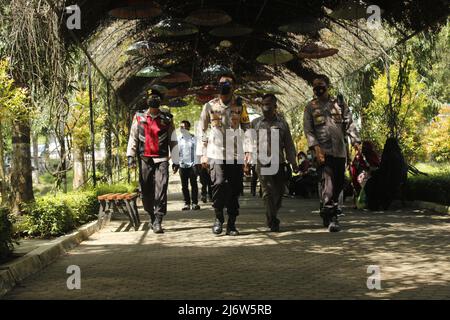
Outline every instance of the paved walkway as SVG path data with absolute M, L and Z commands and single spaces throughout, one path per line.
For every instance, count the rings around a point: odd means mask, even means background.
M 164 223 L 166 234 L 156 235 L 148 230 L 148 223 L 143 223 L 138 232 L 130 230 L 125 221 L 112 221 L 107 227 L 39 273 L 25 280 L 4 298 L 9 299 L 338 299 L 361 299 L 372 298 L 395 299 L 450 298 L 450 217 L 404 210 L 376 213 L 347 210 L 346 216 L 342 218 L 343 232 L 330 234 L 323 228 L 317 215 L 315 200 L 286 199 L 281 214 L 283 232 L 277 234 L 269 233 L 265 227 L 261 199 L 244 197 L 241 202 L 242 209 L 238 222 L 242 235 L 238 237 L 215 236 L 211 233 L 212 209 L 204 205 L 200 212 L 180 212 L 181 201 L 169 201 L 169 214 Z M 81 267 L 81 290 L 71 290 L 66 288 L 66 268 L 72 264 Z M 378 265 L 381 273 L 381 290 L 368 290 L 367 285 L 368 265 Z

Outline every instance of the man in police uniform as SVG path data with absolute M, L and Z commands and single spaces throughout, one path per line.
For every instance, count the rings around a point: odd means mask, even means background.
M 204 105 L 200 116 L 201 136 L 201 143 L 198 153 L 201 157 L 202 166 L 206 169 L 209 165 L 212 184 L 213 202 L 216 217 L 213 228 L 213 233 L 217 235 L 222 233 L 224 220 L 224 208 L 227 207 L 228 220 L 225 234 L 234 236 L 239 234 L 235 224 L 236 218 L 239 214 L 239 197 L 243 188 L 243 131 L 247 129 L 250 123 L 248 115 L 240 97 L 234 96 L 235 78 L 232 72 L 219 77 L 219 84 L 220 92 L 219 96 Z
M 252 152 L 257 157 L 251 162 L 256 163 L 256 170 L 260 180 L 267 221 L 267 225 L 272 232 L 280 232 L 280 220 L 276 217 L 282 203 L 283 194 L 287 181 L 288 164 L 290 164 L 295 173 L 299 170 L 296 159 L 296 151 L 288 123 L 285 120 L 277 111 L 277 97 L 273 94 L 267 94 L 263 97 L 262 104 L 262 108 L 263 116 L 254 119 L 251 123 L 251 128 L 255 130 L 250 134 L 246 134 L 246 141 L 250 139 L 249 143 L 245 143 L 246 159 L 246 168 L 248 168 L 249 163 Z M 265 156 L 262 152 L 267 154 L 267 161 L 264 161 Z M 260 147 L 264 149 L 260 151 Z M 278 136 L 277 140 L 274 139 Z
M 344 185 L 345 167 L 347 154 L 345 140 L 350 137 L 352 144 L 355 148 L 360 148 L 360 142 L 359 135 L 353 122 L 351 113 L 348 107 L 344 104 L 339 104 L 337 100 L 330 97 L 328 90 L 330 83 L 328 77 L 324 75 L 320 75 L 315 78 L 313 82 L 313 88 L 316 98 L 307 104 L 304 111 L 304 130 L 309 147 L 314 153 L 321 172 L 321 199 L 323 206 L 321 210 L 321 214 L 324 226 L 331 232 L 336 232 L 340 231 L 340 226 L 337 218 L 338 208 L 338 199 Z
M 138 157 L 139 175 L 139 181 L 141 189 L 143 205 L 146 212 L 150 215 L 151 223 L 151 227 L 154 233 L 163 233 L 162 224 L 163 217 L 167 211 L 167 196 L 169 160 L 169 146 L 172 151 L 177 144 L 177 142 L 171 113 L 161 111 L 160 107 L 163 96 L 161 92 L 151 89 L 148 93 L 148 97 L 147 101 L 148 109 L 135 114 L 130 131 L 130 135 L 127 150 L 128 164 L 131 168 L 135 166 L 135 157 Z

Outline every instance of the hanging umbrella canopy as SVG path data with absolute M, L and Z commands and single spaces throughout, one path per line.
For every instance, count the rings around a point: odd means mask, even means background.
M 195 25 L 202 26 L 218 26 L 226 24 L 232 21 L 232 18 L 225 12 L 221 10 L 213 9 L 200 9 L 193 12 L 184 20 L 187 22 Z
M 306 34 L 313 33 L 326 26 L 319 20 L 314 19 L 312 18 L 304 18 L 304 19 L 296 21 L 293 22 L 285 25 L 280 26 L 278 29 L 283 32 L 299 34 Z
M 217 77 L 223 74 L 231 72 L 232 71 L 228 68 L 224 66 L 215 64 L 216 65 L 212 65 L 205 68 L 202 72 L 204 76 L 215 77 Z
M 166 19 L 161 21 L 157 24 L 152 27 L 151 30 L 152 32 L 157 34 L 157 35 L 165 37 L 169 37 L 186 36 L 198 33 L 198 28 L 190 24 L 170 19 Z
M 212 36 L 229 38 L 230 37 L 237 37 L 247 35 L 252 33 L 254 29 L 245 26 L 233 23 L 220 27 L 218 27 L 213 29 L 209 32 Z
M 182 72 L 175 72 L 161 79 L 161 82 L 166 83 L 179 83 L 190 82 L 191 80 L 191 78 L 186 74 Z
M 249 87 L 243 88 L 236 90 L 236 94 L 242 95 L 245 96 L 261 96 L 267 94 L 271 94 L 280 95 L 284 94 L 279 90 L 273 86 L 262 86 L 258 87 Z
M 302 50 L 297 55 L 301 58 L 318 59 L 327 57 L 332 56 L 338 53 L 339 50 L 334 48 L 326 48 L 319 45 L 315 43 L 311 43 L 313 44 L 309 44 L 302 48 Z
M 123 19 L 144 19 L 153 18 L 159 16 L 162 12 L 161 7 L 157 3 L 151 2 L 142 3 L 113 9 L 108 12 L 109 16 L 116 18 Z
M 136 76 L 141 77 L 162 77 L 170 74 L 170 73 L 161 68 L 156 67 L 152 66 L 148 66 L 140 70 L 136 75 Z
M 283 49 L 279 48 L 273 48 L 265 51 L 257 57 L 257 61 L 260 63 L 264 64 L 275 65 L 282 64 L 292 60 L 294 57 L 291 53 Z
M 180 98 L 176 98 L 168 101 L 167 105 L 172 108 L 178 108 L 187 106 L 189 104 L 186 101 Z
M 368 5 L 365 5 L 357 1 L 348 1 L 346 2 L 341 5 L 330 14 L 331 17 L 336 19 L 353 20 L 364 19 L 368 17 L 367 9 Z

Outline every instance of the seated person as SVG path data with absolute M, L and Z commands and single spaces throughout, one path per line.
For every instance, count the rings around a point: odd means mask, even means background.
M 379 167 L 380 162 L 378 154 L 375 151 L 374 145 L 368 141 L 363 141 L 361 151 L 358 151 L 350 165 L 350 171 L 353 187 L 355 191 L 355 197 L 358 197 L 361 190 L 363 186 L 370 176 L 371 172 L 372 172 Z
M 316 182 L 316 173 L 315 168 L 313 168 L 310 161 L 305 153 L 302 150 L 297 156 L 300 171 L 299 171 L 298 175 L 294 176 L 290 179 L 289 186 L 289 195 L 301 195 L 302 197 L 309 198 L 311 194 L 315 192 L 316 188 L 315 186 Z
M 400 147 L 396 138 L 387 138 L 382 155 L 379 169 L 374 171 L 364 187 L 366 195 L 368 208 L 371 210 L 387 210 L 391 204 L 394 198 L 399 192 L 402 185 L 406 183 L 408 167 L 401 151 Z

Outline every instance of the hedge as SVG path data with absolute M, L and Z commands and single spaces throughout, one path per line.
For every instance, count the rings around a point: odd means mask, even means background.
M 47 238 L 63 235 L 81 225 L 96 219 L 99 207 L 97 196 L 108 193 L 121 193 L 132 192 L 135 186 L 126 184 L 118 184 L 116 185 L 100 185 L 94 189 L 81 191 L 77 191 L 66 193 L 60 193 L 53 195 L 47 195 L 36 199 L 36 201 L 28 206 L 25 218 L 18 227 L 19 233 L 34 237 Z
M 409 176 L 406 188 L 406 195 L 408 200 L 420 200 L 424 201 L 433 202 L 445 205 L 450 205 L 450 173 L 440 173 L 436 174 L 432 174 L 428 176 Z
M 13 225 L 9 218 L 9 212 L 6 208 L 0 207 L 0 262 L 5 261 L 11 254 L 13 250 L 13 243 L 14 245 L 13 236 Z

